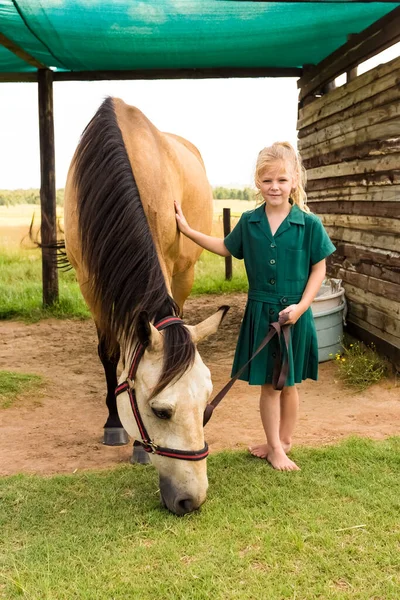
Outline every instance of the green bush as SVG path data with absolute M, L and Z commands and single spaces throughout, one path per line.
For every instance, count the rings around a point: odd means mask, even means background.
M 388 364 L 383 358 L 379 356 L 372 342 L 369 346 L 359 341 L 354 341 L 354 343 L 342 344 L 343 349 L 342 353 L 337 353 L 335 357 L 341 380 L 347 385 L 359 391 L 366 389 L 371 385 L 381 380 L 384 376 L 388 374 Z

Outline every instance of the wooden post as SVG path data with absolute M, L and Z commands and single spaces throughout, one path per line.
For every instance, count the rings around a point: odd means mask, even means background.
M 356 66 L 346 71 L 346 83 L 350 82 L 351 81 L 357 77 L 358 73 L 358 66 Z M 354 38 L 356 34 L 348 34 L 347 36 L 347 40 L 350 41 Z
M 224 238 L 230 233 L 231 229 L 231 212 L 230 208 L 223 208 L 223 222 Z M 227 257 L 225 257 L 225 280 L 232 280 L 232 256 L 230 255 Z
M 39 118 L 40 151 L 41 179 L 40 197 L 41 201 L 41 241 L 44 246 L 54 245 L 57 239 L 56 202 L 55 168 L 54 124 L 53 117 L 53 75 L 51 70 L 45 69 L 38 69 L 38 96 Z M 58 300 L 58 274 L 56 264 L 57 253 L 56 248 L 43 247 L 42 252 L 42 268 L 43 306 L 49 306 Z

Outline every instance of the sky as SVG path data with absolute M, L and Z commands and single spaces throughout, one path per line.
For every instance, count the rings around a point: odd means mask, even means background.
M 106 96 L 120 97 L 127 103 L 137 107 L 162 131 L 168 131 L 185 137 L 197 146 L 203 157 L 210 182 L 213 186 L 224 185 L 228 187 L 253 185 L 254 170 L 258 151 L 276 141 L 288 141 L 296 145 L 296 128 L 298 93 L 296 78 L 259 78 L 245 79 L 146 81 L 58 82 L 54 84 L 54 107 L 56 162 L 56 188 L 64 187 L 69 164 L 83 130 Z M 40 173 L 37 87 L 36 83 L 0 83 L 0 189 L 40 188 Z M 358 69 L 360 73 L 400 55 L 400 43 L 365 63 Z

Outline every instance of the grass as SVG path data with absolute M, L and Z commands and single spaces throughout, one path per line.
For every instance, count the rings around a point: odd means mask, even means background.
M 232 258 L 232 280 L 225 280 L 225 262 L 223 258 L 207 251 L 203 251 L 195 267 L 195 279 L 191 294 L 194 296 L 204 294 L 214 294 L 240 292 L 247 292 L 248 284 L 243 261 Z
M 39 251 L 25 250 L 15 251 L 7 251 L 3 249 L 0 253 L 0 319 L 22 319 L 29 322 L 34 322 L 46 317 L 65 318 L 89 318 L 89 312 L 82 297 L 73 271 L 63 272 L 59 271 L 59 281 L 60 301 L 50 308 L 43 308 L 42 301 L 41 257 Z
M 42 387 L 43 383 L 43 379 L 41 376 L 30 374 L 17 373 L 8 371 L 0 371 L 0 408 L 7 408 L 11 406 L 17 398 L 28 395 Z
M 210 457 L 208 466 L 210 485 L 208 500 L 199 512 L 179 519 L 161 508 L 158 500 L 156 471 L 150 468 L 124 466 L 111 471 L 78 473 L 73 475 L 44 478 L 22 475 L 6 478 L 0 481 L 2 546 L 0 595 L 9 600 L 20 598 L 32 600 L 127 600 L 139 598 L 143 600 L 247 600 L 252 599 L 397 600 L 400 582 L 400 529 L 398 517 L 400 506 L 400 437 L 379 443 L 360 439 L 351 439 L 337 446 L 314 449 L 297 449 L 293 458 L 303 466 L 299 473 L 279 473 L 244 452 L 226 452 Z

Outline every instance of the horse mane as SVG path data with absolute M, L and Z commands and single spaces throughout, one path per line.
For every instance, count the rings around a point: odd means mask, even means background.
M 78 201 L 78 218 L 82 255 L 89 274 L 89 282 L 94 300 L 100 311 L 100 320 L 97 324 L 105 338 L 108 348 L 113 349 L 122 338 L 128 343 L 137 338 L 137 316 L 144 310 L 151 322 L 169 315 L 177 315 L 179 311 L 175 301 L 169 296 L 157 253 L 116 116 L 112 97 L 107 97 L 83 132 L 75 157 L 75 173 Z M 162 372 L 153 394 L 159 393 L 174 379 L 179 378 L 194 362 L 195 348 L 188 329 L 178 322 L 164 331 L 164 356 Z

